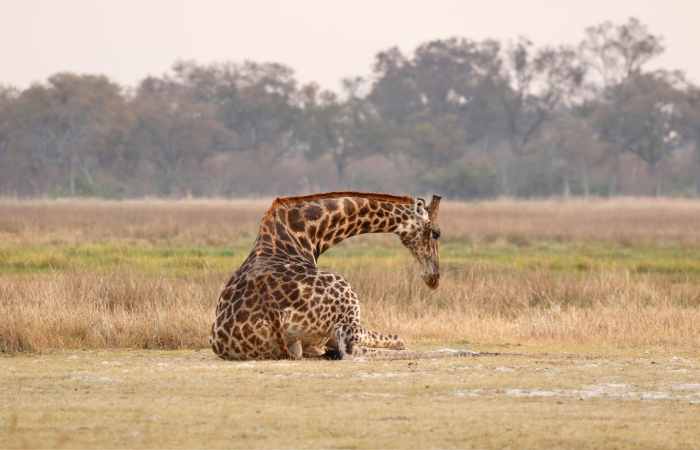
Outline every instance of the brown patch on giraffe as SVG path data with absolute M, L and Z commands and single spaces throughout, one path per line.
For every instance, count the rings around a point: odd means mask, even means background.
M 315 236 L 316 234 L 317 227 L 314 225 L 310 225 L 308 229 L 307 234 L 309 236 Z
M 296 232 L 303 232 L 305 229 L 305 225 L 302 219 L 299 209 L 295 208 L 289 210 L 288 215 L 288 222 L 291 229 Z
M 316 240 L 317 239 L 322 239 L 326 230 L 328 226 L 329 218 L 325 217 L 321 222 L 315 235 Z
M 323 210 L 320 206 L 314 205 L 313 204 L 308 206 L 304 209 L 304 216 L 307 220 L 311 221 L 315 221 L 319 219 L 323 214 Z
M 311 251 L 312 249 L 311 243 L 310 242 L 307 237 L 303 236 L 298 239 L 301 245 L 307 250 Z
M 281 286 L 282 291 L 286 294 L 290 294 L 292 292 L 297 290 L 297 288 L 296 283 L 289 281 L 291 282 L 286 283 Z
M 326 209 L 331 212 L 338 210 L 339 207 L 337 202 L 336 201 L 331 199 L 327 199 L 323 203 Z
M 236 321 L 240 322 L 244 322 L 247 320 L 249 316 L 249 312 L 246 310 L 239 310 L 236 314 Z
M 339 213 L 337 213 L 330 216 L 331 220 L 329 225 L 332 229 L 336 227 L 339 223 L 342 217 L 343 216 Z
M 216 333 L 218 338 L 222 341 L 228 339 L 228 336 L 222 328 L 218 329 Z
M 277 233 L 277 237 L 282 240 L 286 241 L 290 241 L 291 239 L 285 228 L 281 222 L 277 222 L 275 225 L 275 229 Z
M 356 209 L 356 205 L 350 199 L 346 198 L 343 202 L 345 214 L 348 216 L 352 216 L 355 213 Z
M 300 293 L 298 289 L 294 289 L 294 290 L 290 292 L 289 296 L 289 300 L 292 302 L 296 302 L 299 299 Z

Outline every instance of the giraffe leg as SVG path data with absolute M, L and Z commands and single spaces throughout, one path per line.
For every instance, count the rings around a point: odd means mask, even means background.
M 354 350 L 353 357 L 362 357 L 376 359 L 405 359 L 413 357 L 415 358 L 419 353 L 405 350 L 395 350 L 383 348 L 376 348 L 361 346 L 356 346 Z
M 288 346 L 288 350 L 287 354 L 290 359 L 298 360 L 302 359 L 303 352 L 302 349 L 302 343 L 300 339 L 296 339 Z
M 353 349 L 360 339 L 360 327 L 352 324 L 340 324 L 335 327 L 334 334 L 335 347 L 330 347 L 324 355 L 328 359 L 341 360 L 353 354 Z
M 323 356 L 327 359 L 338 360 L 344 359 L 349 356 L 361 356 L 396 352 L 397 351 L 405 350 L 405 345 L 402 340 L 395 335 L 386 335 L 373 331 L 369 331 L 358 325 L 353 324 L 351 325 L 340 325 L 335 328 L 333 341 L 335 345 L 329 345 L 327 351 Z
M 335 346 L 334 342 L 330 343 L 328 337 L 312 338 L 310 339 L 306 336 L 302 339 L 303 355 L 306 358 L 314 358 L 323 357 L 326 352 L 329 345 Z
M 370 348 L 383 348 L 397 350 L 404 350 L 406 347 L 402 339 L 395 335 L 386 335 L 379 332 L 363 329 L 360 331 L 360 339 L 357 345 Z
M 269 308 L 267 312 L 268 319 L 271 325 L 272 334 L 280 349 L 282 358 L 297 360 L 302 359 L 302 344 L 299 338 L 292 338 L 287 334 L 288 323 L 291 315 L 291 311 L 286 309 L 282 311 Z

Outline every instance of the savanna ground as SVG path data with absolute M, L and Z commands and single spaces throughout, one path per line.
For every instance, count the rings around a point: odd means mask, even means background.
M 205 344 L 219 289 L 248 252 L 256 233 L 257 222 L 269 201 L 0 201 L 0 422 L 0 448 L 97 447 L 101 448 L 252 447 L 298 448 L 493 447 L 621 447 L 700 448 L 700 201 L 622 199 L 607 201 L 446 203 L 441 211 L 443 276 L 437 292 L 423 287 L 408 254 L 393 236 L 356 237 L 325 254 L 318 263 L 346 275 L 360 296 L 367 326 L 403 336 L 412 348 L 458 348 L 501 353 L 495 356 L 407 361 L 324 361 L 228 362 L 217 360 Z

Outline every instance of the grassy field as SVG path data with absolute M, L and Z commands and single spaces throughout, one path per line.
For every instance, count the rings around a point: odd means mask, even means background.
M 261 362 L 232 363 L 217 360 L 205 345 L 219 289 L 250 250 L 260 217 L 270 201 L 0 201 L 0 367 L 0 417 L 0 448 L 93 447 L 125 448 L 184 447 L 339 447 L 343 448 L 442 447 L 625 447 L 690 448 L 700 445 L 700 217 L 700 202 L 684 200 L 621 199 L 617 200 L 447 203 L 442 207 L 441 287 L 435 292 L 424 287 L 408 254 L 392 236 L 365 236 L 352 239 L 323 255 L 318 264 L 344 274 L 359 294 L 367 326 L 403 336 L 411 348 L 455 347 L 504 353 L 499 356 L 429 361 Z
M 447 203 L 442 210 L 443 243 L 441 249 L 443 278 L 440 289 L 432 293 L 417 279 L 415 264 L 394 236 L 362 236 L 346 242 L 321 257 L 319 265 L 345 274 L 360 296 L 367 325 L 404 336 L 411 343 L 505 344 L 532 345 L 562 344 L 636 348 L 640 345 L 692 350 L 700 347 L 700 201 L 623 199 L 611 201 Z M 142 201 L 120 202 L 80 201 L 23 201 L 0 201 L 0 318 L 0 350 L 7 352 L 117 347 L 178 349 L 204 347 L 218 293 L 226 279 L 247 255 L 256 234 L 258 220 L 270 201 Z

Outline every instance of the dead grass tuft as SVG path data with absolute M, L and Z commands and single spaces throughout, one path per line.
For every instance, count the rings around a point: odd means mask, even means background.
M 144 276 L 129 272 L 116 272 L 111 274 L 77 273 L 61 273 L 48 277 L 44 275 L 7 277 L 0 278 L 0 315 L 7 319 L 0 322 L 0 350 L 7 352 L 44 350 L 50 348 L 106 348 L 121 347 L 144 348 L 188 348 L 206 346 L 206 334 L 211 324 L 211 316 L 222 278 L 187 280 Z

